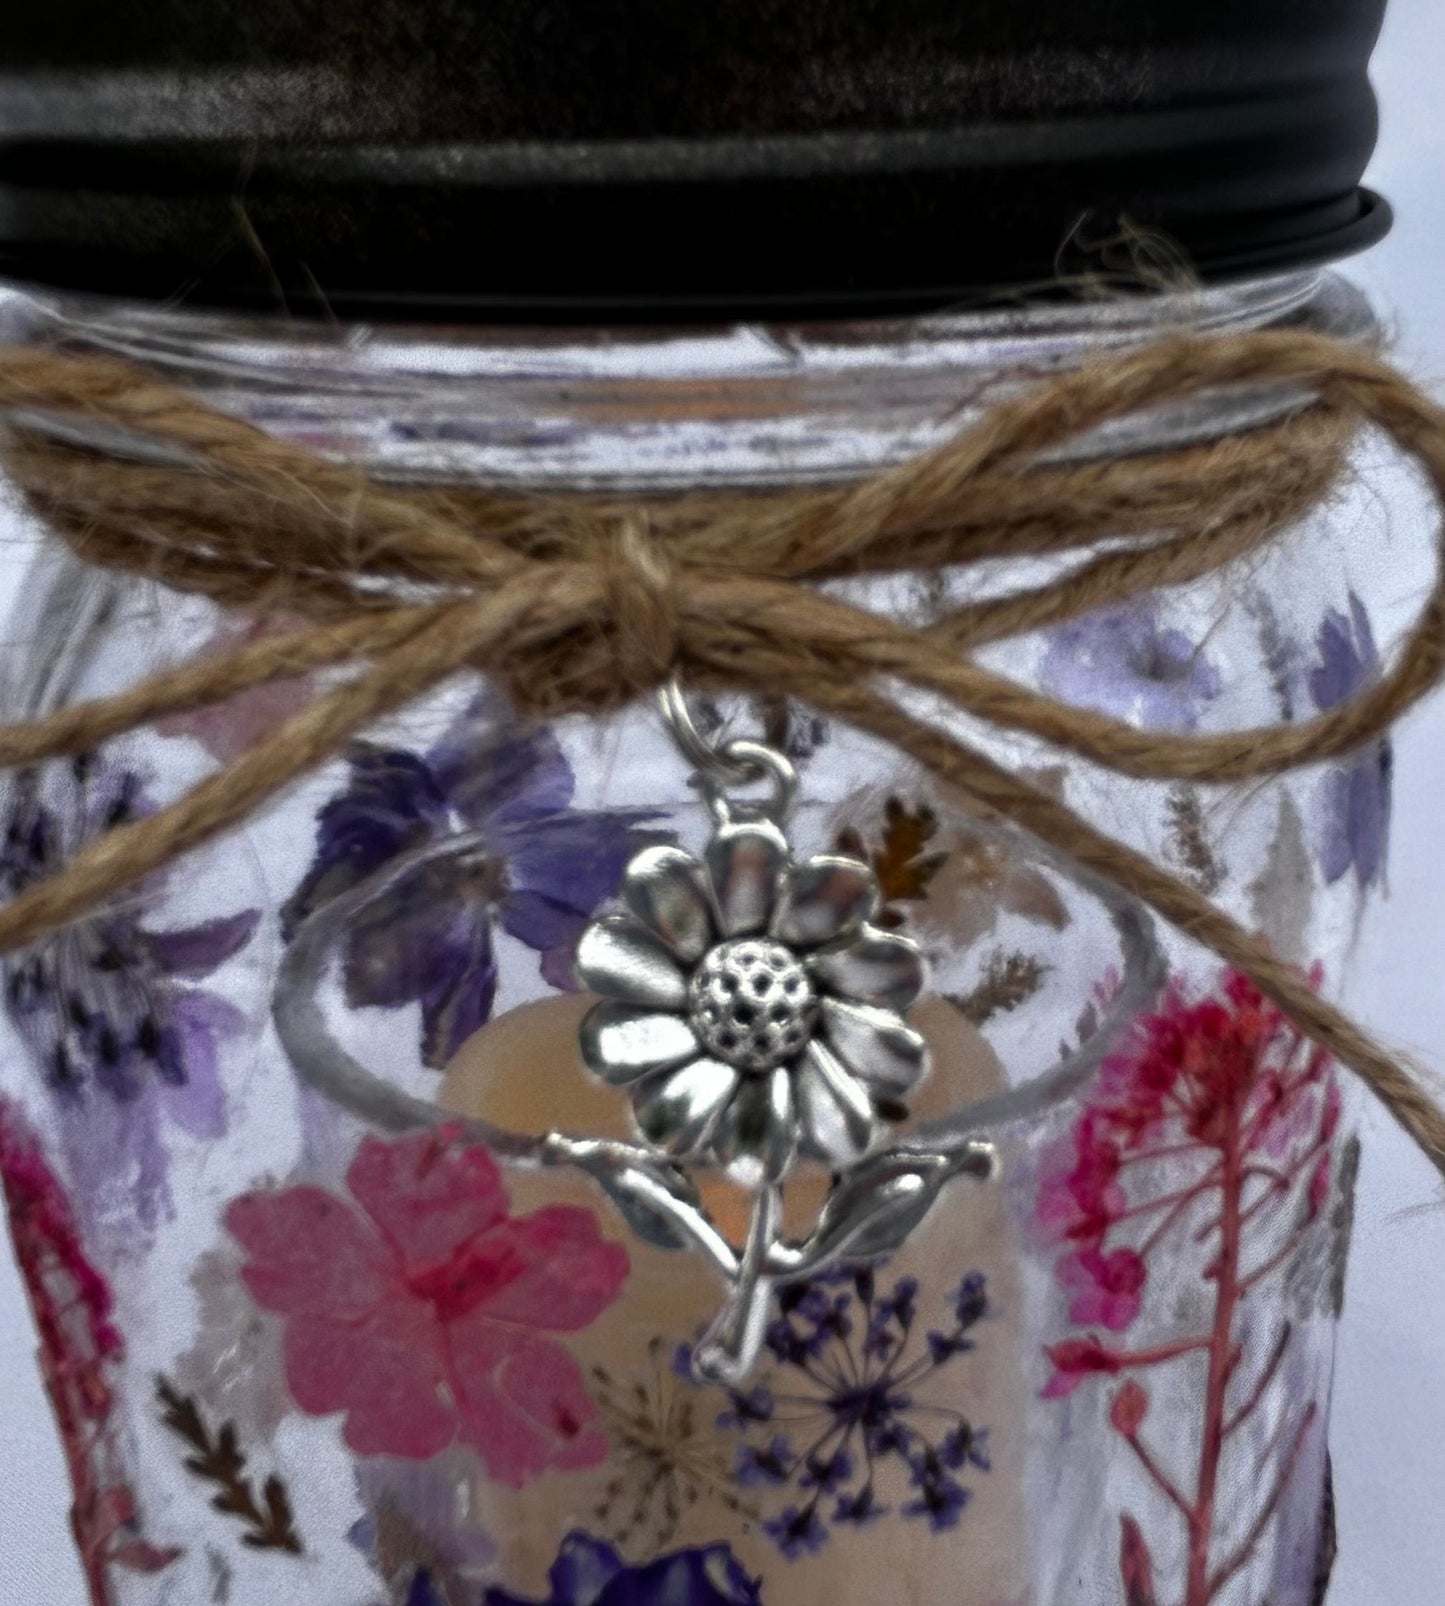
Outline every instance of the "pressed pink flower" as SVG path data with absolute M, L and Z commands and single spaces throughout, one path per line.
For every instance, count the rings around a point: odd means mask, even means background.
M 1045 1352 L 1055 1371 L 1042 1391 L 1042 1398 L 1060 1398 L 1071 1395 L 1088 1377 L 1117 1375 L 1124 1363 L 1118 1354 L 1105 1348 L 1096 1335 L 1090 1334 L 1081 1339 L 1068 1340 L 1046 1348 Z
M 1139 1316 L 1148 1267 L 1138 1253 L 1129 1247 L 1106 1252 L 1090 1248 L 1066 1257 L 1057 1269 L 1060 1281 L 1070 1296 L 1069 1318 L 1077 1326 L 1100 1325 L 1114 1332 L 1123 1331 Z
M 1110 1408 L 1110 1420 L 1114 1428 L 1125 1437 L 1132 1437 L 1138 1433 L 1147 1415 L 1150 1402 L 1148 1393 L 1141 1385 L 1132 1379 L 1125 1382 L 1113 1397 Z
M 242 1277 L 259 1305 L 286 1318 L 284 1353 L 288 1385 L 299 1407 L 313 1414 L 346 1413 L 344 1440 L 357 1453 L 425 1459 L 458 1440 L 479 1452 L 493 1478 L 516 1488 L 545 1469 L 586 1467 L 602 1460 L 607 1446 L 576 1360 L 547 1334 L 583 1329 L 617 1298 L 629 1268 L 625 1249 L 602 1238 L 590 1211 L 551 1205 L 526 1216 L 513 1217 L 498 1168 L 484 1147 L 460 1147 L 452 1130 L 391 1140 L 367 1138 L 348 1169 L 349 1200 L 310 1185 L 242 1196 L 227 1209 L 226 1226 L 248 1252 Z
M 93 1606 L 112 1606 L 111 1567 L 150 1574 L 165 1570 L 181 1551 L 151 1544 L 142 1533 L 135 1497 L 120 1476 L 111 1420 L 115 1404 L 111 1372 L 124 1356 L 124 1339 L 115 1323 L 111 1289 L 87 1252 L 69 1198 L 42 1151 L 41 1143 L 18 1108 L 0 1099 L 0 1182 L 16 1259 L 26 1285 L 38 1334 L 41 1374 L 54 1411 L 73 1490 L 71 1521 Z
M 165 736 L 187 736 L 197 741 L 218 761 L 227 765 L 271 735 L 313 699 L 312 677 L 305 674 L 261 683 L 221 703 L 158 719 L 153 728 Z M 226 613 L 219 618 L 206 647 L 216 654 L 296 629 L 300 621 L 284 615 L 243 616 Z
M 1118 1181 L 1121 1159 L 1117 1145 L 1102 1134 L 1099 1124 L 1086 1113 L 1071 1138 L 1046 1160 L 1038 1198 L 1037 1217 L 1047 1242 L 1098 1243 L 1127 1207 L 1127 1196 Z
M 1040 1180 L 1037 1214 L 1046 1232 L 1069 1243 L 1055 1267 L 1074 1327 L 1091 1330 L 1045 1349 L 1052 1368 L 1043 1397 L 1065 1399 L 1091 1379 L 1118 1379 L 1108 1390 L 1108 1418 L 1146 1478 L 1168 1495 L 1186 1525 L 1191 1559 L 1187 1606 L 1202 1606 L 1252 1554 L 1260 1529 L 1220 1568 L 1213 1550 L 1223 1508 L 1216 1499 L 1227 1477 L 1261 1506 L 1278 1507 L 1295 1472 L 1319 1404 L 1294 1409 L 1281 1361 L 1292 1335 L 1279 1310 L 1274 1348 L 1270 1349 L 1268 1300 L 1252 1301 L 1250 1327 L 1239 1324 L 1241 1300 L 1265 1280 L 1299 1266 L 1315 1221 L 1330 1203 L 1334 1141 L 1343 1112 L 1327 1051 L 1312 1046 L 1248 977 L 1226 972 L 1215 998 L 1193 999 L 1178 985 L 1167 987 L 1160 1010 L 1137 1021 L 1125 1046 L 1105 1061 L 1067 1142 L 1047 1157 Z M 1209 1389 L 1196 1435 L 1172 1422 L 1149 1431 L 1150 1395 L 1141 1377 L 1164 1368 L 1185 1387 L 1177 1367 L 1206 1355 L 1214 1378 L 1234 1371 L 1254 1379 L 1242 1403 L 1230 1403 L 1223 1389 Z M 1119 1574 L 1130 1606 L 1156 1606 L 1151 1551 L 1133 1517 L 1122 1517 Z M 1293 1414 L 1293 1424 L 1274 1432 L 1269 1454 L 1224 1468 L 1234 1429 L 1265 1410 Z M 1150 1264 L 1164 1278 L 1154 1294 L 1153 1341 L 1122 1350 L 1107 1348 L 1099 1329 L 1119 1333 L 1141 1319 Z M 1200 1320 L 1172 1289 L 1193 1274 L 1204 1284 Z M 1166 1468 L 1192 1452 L 1198 1457 L 1195 1474 L 1176 1483 Z

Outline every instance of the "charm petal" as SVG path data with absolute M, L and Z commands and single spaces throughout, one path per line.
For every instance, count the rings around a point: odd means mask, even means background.
M 909 1093 L 922 1078 L 927 1068 L 927 1046 L 922 1036 L 905 1024 L 894 1011 L 824 996 L 821 1002 L 824 1037 L 844 1065 L 871 1088 L 893 1096 Z
M 701 1059 L 674 1071 L 662 1073 L 633 1090 L 634 1110 L 640 1131 L 650 1143 L 677 1157 L 691 1153 L 704 1143 L 737 1089 L 741 1074 L 734 1068 L 715 1060 Z
M 796 1077 L 796 1091 L 805 1142 L 813 1154 L 831 1165 L 845 1166 L 857 1163 L 877 1141 L 882 1129 L 864 1089 L 821 1040 L 812 1040 Z
M 600 1078 L 615 1085 L 624 1085 L 650 1073 L 671 1069 L 698 1057 L 701 1049 L 691 1029 L 682 1017 L 608 1000 L 594 1006 L 584 1018 L 580 1030 L 580 1045 L 585 1064 Z
M 793 867 L 785 879 L 781 900 L 772 925 L 772 935 L 789 946 L 808 948 L 821 946 L 853 933 L 876 912 L 879 900 L 877 881 L 869 867 L 856 860 L 840 856 L 820 855 Z
M 797 1124 L 791 1073 L 781 1066 L 770 1073 L 745 1077 L 719 1123 L 713 1147 L 732 1180 L 745 1187 L 756 1188 L 766 1182 L 777 1181 L 789 1170 L 796 1152 Z
M 693 856 L 674 846 L 661 845 L 645 848 L 632 859 L 626 872 L 621 895 L 631 910 L 683 962 L 690 965 L 700 958 L 714 939 L 713 918 L 705 869 Z
M 820 985 L 835 994 L 900 1011 L 906 1010 L 916 999 L 924 983 L 924 962 L 917 945 L 907 938 L 865 926 L 857 939 L 844 948 L 813 956 L 807 966 Z
M 608 998 L 664 1010 L 682 1010 L 686 1003 L 687 983 L 683 971 L 661 940 L 639 921 L 627 916 L 613 916 L 596 920 L 585 929 L 577 945 L 576 974 L 586 986 Z
M 773 916 L 779 881 L 788 860 L 787 842 L 777 827 L 764 820 L 720 827 L 705 852 L 721 934 L 727 937 L 750 934 L 765 930 Z

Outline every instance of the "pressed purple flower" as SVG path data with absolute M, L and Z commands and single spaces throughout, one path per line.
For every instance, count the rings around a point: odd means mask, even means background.
M 890 1395 L 874 1389 L 869 1396 L 858 1402 L 864 1441 L 869 1456 L 876 1460 L 892 1455 L 907 1459 L 914 1435 L 900 1413 L 912 1407 L 911 1397 Z
M 141 924 L 145 906 L 133 903 L 102 911 L 0 961 L 7 1010 L 48 1083 L 58 1094 L 79 1095 L 89 1085 L 122 1103 L 135 1099 L 150 1080 L 183 1088 L 197 1069 L 212 1070 L 217 1041 L 244 1023 L 234 1007 L 186 985 L 209 976 L 248 942 L 260 917 L 255 908 L 185 929 L 158 932 Z M 13 788 L 0 858 L 0 883 L 12 898 L 69 860 L 86 842 L 149 811 L 139 778 L 132 772 L 107 768 L 86 757 L 71 764 L 68 784 L 45 797 L 35 776 L 24 778 Z
M 804 1471 L 799 1481 L 802 1487 L 816 1488 L 824 1493 L 832 1493 L 851 1480 L 854 1472 L 854 1462 L 845 1449 L 839 1449 L 828 1455 L 814 1454 L 807 1459 Z
M 781 1484 L 787 1482 L 791 1476 L 797 1459 L 788 1440 L 783 1435 L 776 1435 L 763 1446 L 747 1445 L 739 1446 L 734 1465 L 734 1476 L 739 1485 L 756 1486 L 768 1483 Z
M 789 1558 L 817 1548 L 826 1539 L 828 1522 L 862 1524 L 885 1511 L 876 1493 L 876 1479 L 890 1470 L 895 1482 L 915 1491 L 901 1514 L 927 1520 L 936 1531 L 956 1524 L 967 1497 L 955 1474 L 967 1467 L 988 1471 L 987 1435 L 929 1391 L 929 1379 L 974 1345 L 966 1333 L 989 1311 L 983 1275 L 968 1275 L 946 1301 L 956 1325 L 928 1333 L 921 1345 L 914 1330 L 921 1293 L 917 1280 L 906 1276 L 880 1289 L 875 1267 L 827 1274 L 784 1291 L 768 1342 L 780 1372 L 755 1388 L 766 1393 L 766 1413 L 751 1407 L 749 1396 L 730 1391 L 731 1408 L 718 1417 L 719 1426 L 752 1435 L 735 1460 L 740 1483 L 789 1487 L 803 1496 L 763 1528 Z M 758 1429 L 776 1418 L 793 1436 Z
M 576 940 L 601 903 L 614 894 L 627 861 L 643 842 L 636 828 L 648 816 L 638 813 L 573 810 L 574 777 L 551 732 L 500 719 L 489 704 L 478 704 L 424 754 L 356 742 L 349 751 L 350 778 L 345 789 L 320 809 L 315 863 L 282 913 L 287 938 L 307 915 L 409 851 L 457 833 L 478 833 L 483 845 L 466 863 L 442 861 L 406 879 L 370 905 L 349 933 L 345 957 L 345 994 L 351 1007 L 421 1005 L 423 1060 L 436 1069 L 444 1066 L 468 1037 L 491 1018 L 498 979 L 494 932 L 499 928 L 540 954 L 541 975 L 556 989 L 573 989 L 572 963 Z
M 982 1273 L 973 1272 L 963 1278 L 954 1302 L 956 1323 L 962 1328 L 970 1328 L 986 1315 L 988 1310 L 985 1279 Z
M 834 1300 L 827 1289 L 817 1284 L 809 1284 L 803 1286 L 796 1301 L 783 1300 L 782 1307 L 785 1311 L 793 1311 L 802 1319 L 818 1325 L 828 1319 L 834 1309 Z
M 974 1429 L 968 1422 L 962 1422 L 948 1433 L 939 1446 L 939 1456 L 945 1466 L 954 1471 L 962 1470 L 966 1465 L 972 1465 L 983 1471 L 991 1470 L 988 1448 L 989 1429 Z
M 764 1522 L 764 1530 L 788 1560 L 792 1560 L 809 1553 L 815 1553 L 825 1545 L 829 1536 L 826 1528 L 820 1519 L 815 1505 L 811 1503 L 804 1507 L 790 1506 L 778 1517 Z
M 429 1569 L 420 1566 L 414 1574 L 405 1596 L 405 1606 L 447 1606 L 446 1597 Z
M 919 1285 L 916 1278 L 905 1277 L 898 1280 L 890 1294 L 874 1299 L 870 1292 L 865 1301 L 870 1312 L 865 1348 L 868 1354 L 884 1360 L 904 1346 L 908 1341 L 916 1314 Z M 865 1298 L 860 1284 L 860 1300 Z
M 934 1532 L 944 1532 L 956 1527 L 962 1512 L 970 1497 L 969 1491 L 945 1472 L 937 1471 L 919 1480 L 917 1497 L 902 1508 L 905 1516 L 926 1518 Z
M 1321 867 L 1327 883 L 1335 883 L 1353 869 L 1362 888 L 1372 885 L 1382 874 L 1386 857 L 1392 798 L 1392 749 L 1387 739 L 1372 743 L 1326 773 L 1320 783 L 1321 836 L 1319 846 Z M 1308 676 L 1308 688 L 1315 707 L 1322 713 L 1347 701 L 1379 673 L 1380 660 L 1368 615 L 1358 596 L 1349 593 L 1349 617 L 1336 610 L 1329 610 L 1316 638 L 1317 663 Z
M 1155 605 L 1147 600 L 1095 611 L 1051 630 L 1039 671 L 1043 684 L 1065 701 L 1157 729 L 1188 731 L 1196 728 L 1204 705 L 1222 692 L 1222 677 L 1200 647 L 1177 629 L 1161 627 Z
M 931 1356 L 936 1363 L 941 1364 L 957 1355 L 972 1351 L 975 1346 L 972 1340 L 956 1332 L 946 1332 L 932 1329 L 926 1336 Z
M 783 1315 L 774 1319 L 768 1326 L 765 1337 L 765 1345 L 777 1360 L 786 1365 L 801 1366 L 822 1347 L 823 1338 L 815 1327 L 803 1327 Z
M 642 1565 L 629 1566 L 610 1545 L 577 1531 L 564 1539 L 548 1575 L 549 1592 L 541 1601 L 531 1601 L 496 1588 L 488 1588 L 482 1598 L 482 1606 L 762 1606 L 758 1582 L 747 1575 L 726 1543 L 668 1553 Z
M 421 1462 L 380 1455 L 363 1458 L 356 1463 L 356 1487 L 368 1513 L 348 1530 L 351 1543 L 366 1556 L 389 1586 L 392 1598 L 411 1606 L 413 1597 L 428 1602 L 434 1599 L 442 1606 L 467 1594 L 496 1560 L 496 1548 L 487 1533 L 463 1515 L 462 1494 L 475 1470 L 461 1453 L 449 1451 Z M 425 1557 L 426 1566 L 418 1566 L 418 1558 Z
M 771 1390 L 761 1384 L 746 1391 L 729 1390 L 730 1407 L 718 1415 L 717 1424 L 719 1428 L 742 1428 L 755 1423 L 765 1423 L 772 1419 L 775 1409 L 775 1401 Z M 695 1375 L 690 1367 L 680 1375 L 691 1378 Z
M 216 1137 L 224 1130 L 224 1106 L 218 1076 L 220 1046 L 246 1029 L 247 1018 L 233 1003 L 197 986 L 249 943 L 261 915 L 251 908 L 185 928 L 157 929 L 146 922 L 158 902 L 159 886 L 154 882 L 140 892 L 0 959 L 4 1006 L 44 1083 L 72 1111 L 66 1138 L 88 1151 L 76 1170 L 95 1191 L 92 1206 L 113 1193 L 126 1193 L 137 1219 L 151 1221 L 165 1196 L 162 1115 L 197 1137 Z M 152 810 L 138 774 L 85 754 L 63 768 L 20 776 L 9 790 L 0 856 L 0 888 L 12 898 L 69 861 L 83 845 Z
M 871 1482 L 855 1492 L 840 1496 L 833 1509 L 832 1518 L 834 1522 L 862 1526 L 888 1514 L 891 1508 L 878 1502 Z

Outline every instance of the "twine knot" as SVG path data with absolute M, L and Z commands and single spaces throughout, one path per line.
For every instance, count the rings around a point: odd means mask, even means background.
M 999 404 L 936 450 L 857 484 L 630 500 L 387 486 L 214 410 L 134 365 L 40 348 L 0 351 L 0 464 L 51 532 L 91 564 L 144 576 L 227 607 L 283 613 L 303 622 L 151 676 L 115 695 L 0 729 L 0 766 L 76 754 L 163 717 L 214 705 L 263 682 L 328 671 L 323 690 L 280 729 L 160 812 L 111 830 L 0 909 L 0 952 L 33 942 L 248 816 L 363 730 L 468 668 L 502 681 L 524 709 L 545 716 L 612 709 L 680 674 L 692 688 L 792 698 L 893 744 L 936 778 L 1132 895 L 1250 978 L 1305 1034 L 1359 1074 L 1444 1172 L 1445 1116 L 1419 1081 L 1202 892 L 963 739 L 960 715 L 1138 780 L 1245 781 L 1340 756 L 1378 738 L 1445 674 L 1445 578 L 1441 575 L 1385 671 L 1346 702 L 1304 722 L 1209 734 L 1150 731 L 1054 699 L 983 665 L 978 648 L 1213 573 L 1264 550 L 1332 492 L 1355 430 L 1373 424 L 1416 459 L 1445 503 L 1445 412 L 1374 353 L 1315 333 L 1279 330 L 1171 340 L 1062 374 Z M 1121 457 L 1065 451 L 1077 438 L 1121 418 L 1233 386 L 1293 387 L 1301 405 L 1270 423 L 1226 438 Z M 827 581 L 970 567 L 1021 555 L 1062 560 L 1055 578 L 997 596 L 983 586 L 921 627 L 869 609 Z M 951 713 L 933 722 L 916 714 L 920 693 Z
M 628 700 L 657 688 L 676 670 L 679 657 L 679 611 L 678 572 L 668 542 L 655 537 L 647 509 L 632 509 L 617 519 L 600 556 L 601 582 L 615 660 L 616 683 Z

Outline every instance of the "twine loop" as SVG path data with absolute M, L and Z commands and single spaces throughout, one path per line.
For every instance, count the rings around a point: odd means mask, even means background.
M 267 681 L 327 672 L 317 696 L 277 731 L 160 812 L 110 831 L 0 909 L 0 952 L 33 942 L 252 814 L 363 730 L 467 668 L 502 681 L 525 711 L 542 717 L 613 710 L 681 675 L 690 688 L 792 698 L 889 742 L 946 785 L 1117 885 L 1249 977 L 1308 1036 L 1361 1076 L 1444 1173 L 1445 1115 L 1426 1086 L 1253 935 L 1183 879 L 1111 836 L 958 734 L 960 714 L 1127 776 L 1158 781 L 1239 782 L 1338 757 L 1380 737 L 1445 674 L 1445 569 L 1382 674 L 1345 703 L 1304 722 L 1205 735 L 1149 731 L 1054 699 L 983 665 L 978 648 L 1218 572 L 1265 549 L 1332 493 L 1357 430 L 1375 425 L 1417 461 L 1445 506 L 1445 412 L 1375 353 L 1315 333 L 1265 331 L 1169 340 L 1060 375 L 999 404 L 936 450 L 856 484 L 635 499 L 389 486 L 225 415 L 131 364 L 42 348 L 0 350 L 0 464 L 51 533 L 88 562 L 240 609 L 285 613 L 301 624 L 153 674 L 116 694 L 0 729 L 0 766 L 76 754 L 163 717 L 210 706 Z M 1080 438 L 1126 416 L 1242 385 L 1298 391 L 1301 404 L 1269 424 L 1217 440 L 1122 456 L 1068 450 Z M 1002 595 L 973 594 L 921 626 L 869 610 L 826 581 L 977 566 L 1019 555 L 1062 560 L 1058 577 Z M 922 718 L 919 693 L 950 717 Z

